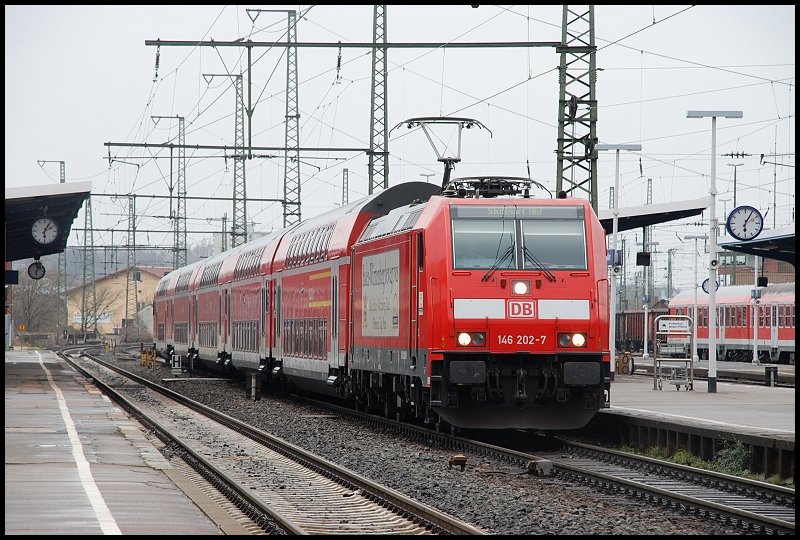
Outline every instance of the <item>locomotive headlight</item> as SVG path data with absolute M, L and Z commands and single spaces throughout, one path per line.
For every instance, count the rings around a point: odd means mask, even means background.
M 577 333 L 572 336 L 572 342 L 573 346 L 578 347 L 584 347 L 586 343 L 586 339 L 585 335 L 580 333 Z
M 529 293 L 530 289 L 530 282 L 527 280 L 512 280 L 512 288 L 513 294 L 520 295 L 524 295 Z
M 559 347 L 581 347 L 581 348 L 586 346 L 586 335 L 582 333 L 576 333 L 572 334 L 568 333 L 559 333 L 557 338 Z
M 477 347 L 481 347 L 485 346 L 486 342 L 486 337 L 485 333 L 481 332 L 462 332 L 458 334 L 457 341 L 459 346 L 466 347 L 470 346 Z

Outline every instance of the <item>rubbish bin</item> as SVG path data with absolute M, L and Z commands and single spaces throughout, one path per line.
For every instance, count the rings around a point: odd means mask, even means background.
M 777 366 L 765 366 L 765 385 L 773 387 L 777 385 Z

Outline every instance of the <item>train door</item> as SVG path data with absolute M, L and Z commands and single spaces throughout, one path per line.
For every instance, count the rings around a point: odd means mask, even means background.
M 331 271 L 331 300 L 330 323 L 328 335 L 330 336 L 330 353 L 326 356 L 328 357 L 329 369 L 335 369 L 345 365 L 344 351 L 340 351 L 340 323 L 345 318 L 341 315 L 341 311 L 345 308 L 340 296 L 340 260 L 335 259 Z
M 271 324 L 270 317 L 270 292 L 269 281 L 268 279 L 261 284 L 261 334 L 259 342 L 260 346 L 259 347 L 261 355 L 261 358 L 269 358 L 270 356 L 270 329 Z
M 274 283 L 273 311 L 274 329 L 274 333 L 275 339 L 273 345 L 274 358 L 279 361 L 282 361 L 282 355 L 283 345 L 282 341 L 283 331 L 282 304 L 282 283 L 281 274 L 279 273 Z
M 779 306 L 773 304 L 772 306 L 767 306 L 767 310 L 771 310 L 771 319 L 765 326 L 769 329 L 770 335 L 768 336 L 771 349 L 777 351 L 778 345 L 779 321 L 783 322 L 784 318 L 782 313 L 778 317 L 779 311 Z M 780 310 L 783 311 L 784 306 L 780 306 Z
M 430 334 L 428 342 L 430 348 L 437 348 L 440 346 L 439 342 L 441 339 L 441 347 L 444 348 L 444 334 L 442 331 L 443 321 L 439 320 L 442 318 L 435 316 L 428 316 L 430 323 Z M 432 310 L 442 305 L 441 302 L 440 280 L 435 277 L 430 277 L 429 297 L 428 305 Z
M 409 312 L 410 352 L 412 360 L 412 365 L 415 366 L 420 357 L 419 354 L 419 326 L 420 318 L 423 314 L 423 297 L 422 284 L 420 280 L 420 275 L 424 267 L 424 257 L 422 233 L 419 231 L 411 235 L 410 253 L 409 260 L 410 290 L 409 292 L 410 296 L 408 305 Z
M 190 297 L 191 306 L 190 315 L 189 331 L 190 333 L 189 344 L 191 348 L 197 348 L 198 344 L 197 343 L 198 311 L 198 300 L 195 293 L 189 293 L 193 296 Z
M 223 352 L 229 352 L 229 348 L 228 346 L 230 339 L 230 322 L 231 318 L 230 305 L 230 293 L 229 289 L 223 288 L 222 295 L 223 295 L 222 302 L 222 328 L 221 333 L 222 341 L 221 343 Z
M 352 336 L 350 328 L 350 315 L 352 312 L 351 297 L 350 264 L 346 263 L 339 265 L 338 278 L 338 307 L 339 309 L 337 327 L 338 354 L 340 365 L 347 366 L 349 358 L 348 354 L 350 343 L 352 343 Z

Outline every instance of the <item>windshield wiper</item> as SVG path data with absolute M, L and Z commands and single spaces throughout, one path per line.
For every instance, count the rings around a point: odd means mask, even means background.
M 500 257 L 484 275 L 480 281 L 488 281 L 488 280 L 497 268 L 507 259 L 512 255 L 514 249 L 514 245 L 512 243 L 507 249 L 505 253 Z
M 533 255 L 533 253 L 524 245 L 523 250 L 526 259 L 530 262 L 536 267 L 545 273 L 549 280 L 553 282 L 558 281 L 554 274 L 548 270 L 542 262 Z

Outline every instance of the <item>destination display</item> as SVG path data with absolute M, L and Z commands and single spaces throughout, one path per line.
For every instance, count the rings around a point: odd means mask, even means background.
M 580 206 L 505 206 L 451 205 L 451 218 L 484 218 L 488 219 L 507 218 L 521 218 L 578 219 L 584 219 L 584 208 Z

